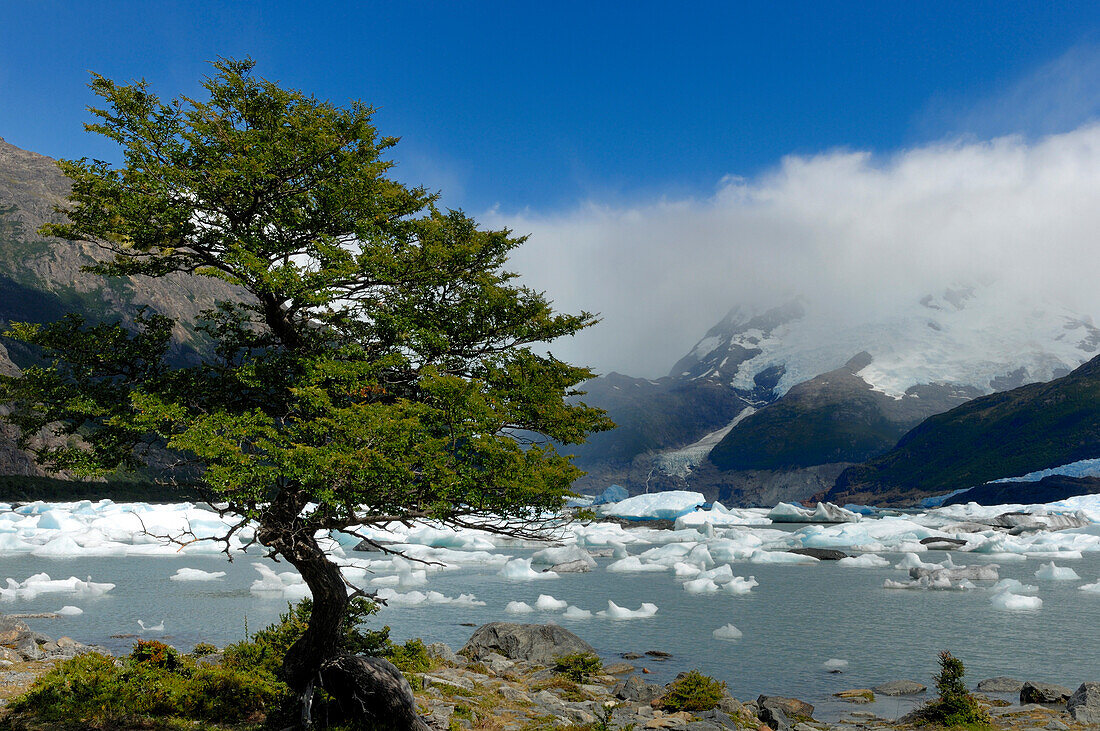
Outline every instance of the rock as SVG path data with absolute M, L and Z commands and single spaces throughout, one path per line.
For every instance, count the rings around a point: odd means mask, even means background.
M 642 654 L 634 652 L 626 652 L 619 654 L 621 658 L 630 660 L 643 658 Z
M 567 573 L 585 573 L 591 570 L 588 562 L 582 559 L 578 559 L 572 561 L 556 564 L 544 570 L 544 572 Z
M 698 712 L 695 714 L 701 719 L 711 722 L 720 728 L 729 729 L 737 729 L 738 727 L 733 717 L 726 712 L 720 709 L 713 709 L 713 710 Z
M 1020 691 L 1020 705 L 1035 703 L 1040 704 L 1058 704 L 1067 702 L 1074 691 L 1065 687 L 1052 684 L 1031 682 L 1024 683 Z
M 672 654 L 667 652 L 656 650 L 649 650 L 645 652 L 646 657 L 647 656 L 658 659 L 667 659 L 672 657 Z
M 920 543 L 926 546 L 931 550 L 951 550 L 966 545 L 967 541 L 963 539 L 944 537 L 934 537 L 921 538 Z
M 550 665 L 561 656 L 578 653 L 595 653 L 595 649 L 575 634 L 557 625 L 519 624 L 500 622 L 493 622 L 479 627 L 459 652 L 465 656 L 478 659 L 494 651 L 512 660 L 522 660 L 543 665 Z
M 0 645 L 14 645 L 20 637 L 30 632 L 29 627 L 19 619 L 10 617 L 4 615 L 0 615 Z
M 615 675 L 621 675 L 634 672 L 636 668 L 632 665 L 627 663 L 614 663 L 609 665 L 605 665 L 603 669 L 603 673 L 614 676 Z
M 788 731 L 803 720 L 812 719 L 814 706 L 798 699 L 776 696 L 770 696 L 760 695 L 756 701 L 757 709 L 757 717 L 768 727 L 777 731 Z
M 874 692 L 882 695 L 891 696 L 913 695 L 925 692 L 928 689 L 923 685 L 914 681 L 906 680 L 898 680 L 881 684 L 873 687 Z
M 617 698 L 633 702 L 648 703 L 664 694 L 664 689 L 660 686 L 646 683 L 636 675 L 632 675 L 626 680 L 617 684 L 612 688 L 612 694 Z
M 500 675 L 514 667 L 516 663 L 497 653 L 489 653 L 480 659 L 486 664 L 493 674 Z
M 849 557 L 846 553 L 835 549 L 815 548 L 795 548 L 786 551 L 790 553 L 807 556 L 820 560 L 838 560 Z
M 1085 724 L 1100 724 L 1100 682 L 1085 682 L 1070 696 L 1067 702 L 1067 711 L 1077 722 Z
M 386 659 L 341 653 L 326 662 L 318 674 L 321 687 L 332 697 L 339 712 L 340 719 L 329 717 L 329 721 L 353 720 L 376 728 L 397 731 L 427 731 L 428 727 L 417 715 L 416 701 L 409 683 L 398 669 Z
M 1005 676 L 997 676 L 997 677 L 986 679 L 979 682 L 976 687 L 977 691 L 985 693 L 1019 693 L 1025 683 L 1016 679 Z
M 1069 727 L 1057 719 L 1053 719 L 1043 728 L 1053 731 L 1068 731 Z
M 850 703 L 862 704 L 874 702 L 875 700 L 874 692 L 870 689 L 851 689 L 832 694 L 836 697 Z
M 456 665 L 463 666 L 466 664 L 466 660 L 455 654 L 453 650 L 447 644 L 440 642 L 436 642 L 427 645 L 425 649 L 428 656 L 432 658 L 440 660 L 449 665 Z

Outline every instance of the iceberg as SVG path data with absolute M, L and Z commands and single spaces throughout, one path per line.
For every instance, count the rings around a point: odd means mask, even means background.
M 222 571 L 214 572 L 209 572 L 197 569 L 187 568 L 179 568 L 176 572 L 170 579 L 174 581 L 208 581 L 217 580 L 226 576 L 226 572 Z
M 706 500 L 701 493 L 690 491 L 665 491 L 634 496 L 609 505 L 601 509 L 604 515 L 641 520 L 663 519 L 674 520 L 682 515 L 692 512 L 699 506 L 705 504 Z
M 524 602 L 516 601 L 510 601 L 505 607 L 504 612 L 512 614 L 524 614 L 533 612 L 534 610 L 530 605 Z
M 835 673 L 838 672 L 842 672 L 849 664 L 848 660 L 832 658 L 824 662 L 823 666 L 827 671 Z
M 594 498 L 591 505 L 600 505 L 610 503 L 616 503 L 624 500 L 629 497 L 629 492 L 623 487 L 616 484 L 612 484 L 605 489 L 602 493 Z
M 55 611 L 54 613 L 63 616 L 78 616 L 84 613 L 82 609 L 76 606 L 66 605 Z
M 1003 592 L 997 594 L 992 597 L 991 602 L 994 608 L 1011 611 L 1027 611 L 1041 609 L 1043 602 L 1039 597 L 1018 595 L 1010 592 Z
M 552 547 L 537 551 L 531 555 L 531 563 L 550 566 L 577 561 L 582 561 L 591 569 L 596 569 L 597 563 L 586 550 L 575 544 L 559 547 Z
M 513 580 L 528 580 L 551 579 L 560 578 L 557 573 L 550 571 L 539 572 L 534 570 L 531 566 L 532 560 L 516 558 L 508 561 L 498 573 L 502 577 Z
M 858 522 L 862 520 L 862 515 L 829 503 L 818 503 L 815 509 L 811 510 L 787 503 L 780 502 L 766 515 L 774 523 L 841 523 Z
M 564 600 L 560 600 L 556 599 L 550 595 L 541 594 L 536 601 L 535 608 L 541 611 L 560 611 L 564 609 L 568 606 L 568 602 Z
M 740 639 L 743 635 L 743 633 L 731 623 L 714 630 L 711 635 L 716 639 L 725 640 L 731 640 Z
M 616 572 L 657 572 L 666 571 L 668 567 L 662 564 L 650 563 L 642 563 L 638 557 L 634 556 L 630 556 L 611 563 L 606 568 L 607 571 Z
M 617 620 L 622 620 L 653 617 L 658 612 L 658 607 L 651 603 L 642 603 L 639 609 L 635 610 L 631 610 L 617 605 L 612 601 L 608 599 L 608 606 L 607 610 L 602 610 L 597 613 L 598 616 Z
M 759 585 L 754 576 L 750 576 L 746 579 L 740 576 L 736 576 L 728 583 L 723 586 L 721 590 L 733 595 L 742 595 L 750 593 L 753 588 Z
M 882 557 L 872 553 L 868 553 L 857 556 L 844 558 L 837 561 L 837 565 L 846 567 L 865 568 L 882 568 L 890 565 L 889 561 Z
M 562 616 L 565 619 L 578 620 L 591 618 L 594 614 L 589 610 L 584 610 L 575 606 L 569 605 Z
M 1057 567 L 1053 561 L 1048 564 L 1041 564 L 1040 569 L 1035 572 L 1036 579 L 1044 580 L 1079 580 L 1080 576 L 1072 568 L 1066 567 Z

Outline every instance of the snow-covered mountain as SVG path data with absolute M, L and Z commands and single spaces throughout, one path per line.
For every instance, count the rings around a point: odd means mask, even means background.
M 956 286 L 888 312 L 841 315 L 800 300 L 758 313 L 735 308 L 681 359 L 670 374 L 673 378 L 721 382 L 746 394 L 759 393 L 762 386 L 771 386 L 772 399 L 784 395 L 792 386 L 841 367 L 857 354 L 866 351 L 872 360 L 856 374 L 876 390 L 898 398 L 916 384 L 946 384 L 973 388 L 983 394 L 1064 375 L 1100 351 L 1100 330 L 1086 317 L 1051 299 L 1022 298 L 993 283 L 982 286 Z
M 781 493 L 792 499 L 808 497 L 847 466 L 888 451 L 901 435 L 928 417 L 982 395 L 1064 375 L 1100 352 L 1100 332 L 1091 319 L 1052 299 L 1011 295 L 1005 287 L 991 283 L 951 287 L 893 308 L 861 313 L 837 313 L 828 305 L 798 298 L 768 309 L 735 308 L 676 363 L 668 377 L 656 380 L 634 379 L 617 374 L 590 382 L 586 402 L 607 408 L 621 429 L 601 435 L 578 453 L 580 465 L 593 473 L 590 485 L 618 481 L 634 489 L 665 489 L 689 484 L 733 502 L 751 502 Z

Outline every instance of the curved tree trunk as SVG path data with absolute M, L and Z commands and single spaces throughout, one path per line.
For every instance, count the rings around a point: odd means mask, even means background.
M 312 698 L 322 665 L 340 653 L 340 639 L 349 601 L 345 585 L 337 565 L 330 560 L 310 532 L 303 530 L 284 530 L 270 526 L 263 526 L 259 537 L 264 544 L 275 550 L 298 570 L 312 594 L 312 610 L 306 632 L 287 650 L 283 665 L 285 680 L 290 688 L 301 700 L 300 726 L 306 728 L 310 727 Z

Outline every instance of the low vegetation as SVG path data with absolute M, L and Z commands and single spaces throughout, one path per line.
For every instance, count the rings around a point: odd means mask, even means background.
M 666 693 L 660 700 L 661 707 L 665 710 L 674 712 L 681 711 L 688 711 L 693 712 L 710 710 L 716 707 L 726 693 L 726 684 L 703 674 L 697 670 L 692 670 L 680 675 L 669 687 Z
M 65 661 L 43 674 L 25 694 L 13 700 L 3 726 L 10 729 L 33 729 L 194 728 L 197 721 L 204 728 L 282 728 L 281 720 L 294 711 L 293 698 L 281 675 L 283 654 L 305 629 L 311 605 L 308 599 L 290 607 L 277 623 L 260 630 L 243 641 L 226 647 L 220 654 L 214 646 L 201 642 L 189 655 L 158 641 L 138 641 L 129 655 L 118 659 L 90 652 Z M 377 606 L 364 598 L 352 600 L 341 644 L 350 652 L 386 657 L 405 673 L 428 671 L 432 662 L 419 638 L 400 645 L 390 642 L 388 626 L 376 631 L 362 628 L 363 622 L 377 611 Z
M 557 660 L 554 667 L 554 671 L 577 683 L 584 682 L 592 676 L 600 673 L 603 668 L 602 662 L 597 655 L 590 653 L 574 653 L 562 657 Z
M 965 672 L 963 663 L 946 650 L 939 654 L 940 671 L 935 677 L 935 683 L 939 696 L 916 712 L 919 719 L 924 725 L 935 725 L 951 728 L 958 727 L 980 729 L 991 727 L 991 717 L 979 704 L 977 700 L 967 689 L 962 679 Z

